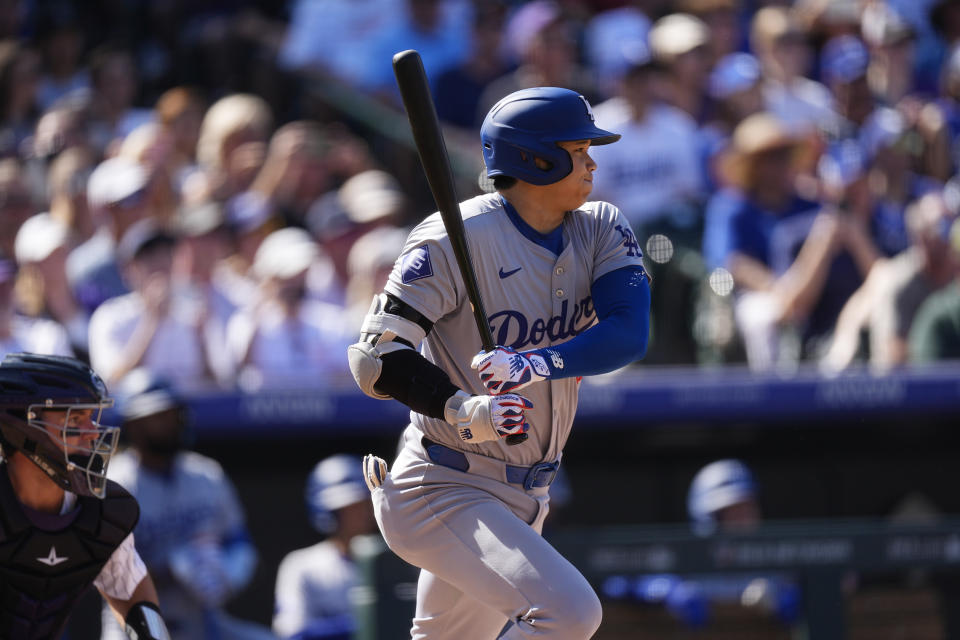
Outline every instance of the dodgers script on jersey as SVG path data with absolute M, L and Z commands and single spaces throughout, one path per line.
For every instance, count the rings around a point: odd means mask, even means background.
M 498 193 L 479 196 L 461 204 L 467 240 L 495 343 L 523 350 L 561 344 L 592 326 L 597 320 L 591 297 L 591 285 L 596 279 L 616 269 L 642 264 L 642 253 L 628 223 L 617 208 L 605 202 L 589 202 L 566 215 L 562 226 L 564 249 L 559 256 L 524 236 L 508 218 Z M 470 305 L 441 217 L 435 212 L 412 231 L 385 288 L 435 323 L 422 346 L 422 354 L 447 372 L 453 383 L 467 392 L 480 395 L 487 393 L 469 362 L 482 348 Z M 411 411 L 411 422 L 430 439 L 463 450 L 522 465 L 558 459 L 568 437 L 577 406 L 577 378 L 551 379 L 525 388 L 521 392 L 535 407 L 525 413 L 530 426 L 528 441 L 512 448 L 501 442 L 463 443 L 448 423 Z

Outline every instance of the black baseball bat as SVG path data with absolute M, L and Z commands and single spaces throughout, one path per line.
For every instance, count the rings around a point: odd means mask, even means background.
M 425 71 L 419 53 L 414 50 L 406 50 L 393 55 L 393 68 L 424 172 L 446 229 L 471 304 L 476 324 L 484 351 L 492 351 L 496 346 L 491 333 L 465 235 L 464 227 L 447 151 Z M 515 445 L 525 441 L 528 437 L 526 433 L 507 436 L 507 444 Z

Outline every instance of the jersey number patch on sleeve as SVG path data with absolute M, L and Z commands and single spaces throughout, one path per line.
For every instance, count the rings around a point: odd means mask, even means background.
M 432 276 L 433 272 L 428 245 L 423 245 L 412 250 L 403 258 L 401 266 L 401 276 L 403 284 L 408 284 L 416 280 Z

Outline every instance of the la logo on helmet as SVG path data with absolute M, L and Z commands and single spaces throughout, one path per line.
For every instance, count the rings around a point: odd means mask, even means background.
M 595 122 L 594 114 L 593 114 L 591 105 L 583 95 L 577 95 L 583 103 L 586 109 L 588 115 L 591 121 L 591 122 Z

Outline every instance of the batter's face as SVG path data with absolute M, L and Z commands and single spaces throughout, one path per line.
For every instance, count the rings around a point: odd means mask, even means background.
M 570 173 L 563 179 L 546 187 L 543 194 L 545 202 L 549 206 L 555 205 L 559 211 L 569 211 L 577 209 L 586 202 L 593 188 L 593 173 L 598 166 L 588 153 L 591 144 L 589 140 L 560 142 L 556 144 L 569 153 L 573 167 Z

